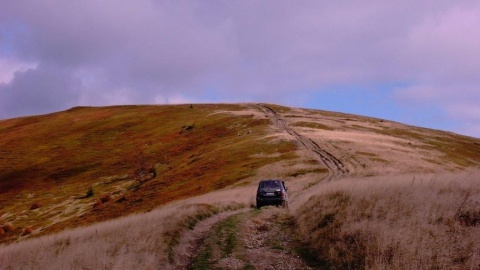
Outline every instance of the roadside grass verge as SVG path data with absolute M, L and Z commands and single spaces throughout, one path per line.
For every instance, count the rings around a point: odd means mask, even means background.
M 307 248 L 300 252 L 314 260 L 322 267 L 328 269 L 478 269 L 480 265 L 480 244 L 478 240 L 480 233 L 480 171 L 471 171 L 467 173 L 446 175 L 424 176 L 377 177 L 369 179 L 342 180 L 322 184 L 317 195 L 311 197 L 297 212 L 295 218 L 298 233 Z

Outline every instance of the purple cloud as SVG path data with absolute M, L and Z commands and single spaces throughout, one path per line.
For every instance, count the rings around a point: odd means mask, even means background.
M 80 92 L 80 83 L 76 79 L 71 77 L 69 72 L 59 69 L 47 67 L 39 67 L 36 69 L 30 69 L 16 74 L 11 82 L 7 84 L 0 84 L 0 105 L 3 114 L 7 117 L 14 117 L 20 115 L 27 115 L 47 113 L 59 110 L 63 110 L 76 105 L 76 101 Z
M 475 115 L 480 98 L 476 91 L 480 86 L 477 74 L 480 69 L 480 62 L 476 60 L 480 52 L 480 4 L 476 1 L 354 1 L 242 1 L 238 2 L 156 1 L 147 0 L 135 1 L 12 1 L 2 0 L 0 14 L 0 73 L 0 104 L 16 104 L 15 109 L 6 105 L 0 108 L 0 118 L 52 111 L 75 105 L 104 105 L 108 104 L 229 101 L 267 101 L 302 106 L 311 94 L 347 85 L 351 91 L 365 91 L 365 98 L 370 99 L 368 88 L 377 85 L 407 85 L 403 87 L 392 87 L 390 96 L 402 104 L 418 101 L 432 102 L 454 121 L 462 123 L 455 131 L 480 137 L 480 117 Z M 362 106 L 358 105 L 356 112 L 362 115 Z

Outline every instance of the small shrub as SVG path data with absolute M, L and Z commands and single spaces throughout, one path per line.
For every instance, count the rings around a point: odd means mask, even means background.
M 85 198 L 88 198 L 94 196 L 94 191 L 92 186 L 90 187 L 89 188 L 85 196 Z
M 269 228 L 268 224 L 265 223 L 260 225 L 257 227 L 257 230 L 260 232 L 265 232 L 269 231 L 270 228 Z
M 1 226 L 0 229 L 0 235 L 4 234 L 5 232 Z
M 26 226 L 28 227 L 25 227 L 21 235 L 22 235 L 22 236 L 31 234 L 32 232 L 33 231 L 31 226 Z
M 110 194 L 104 194 L 100 197 L 100 201 L 103 203 L 106 203 L 112 200 L 112 198 Z
M 184 125 L 179 133 L 180 134 L 184 133 L 182 132 L 187 132 L 191 131 L 195 128 L 195 124 L 190 124 L 192 125 Z
M 93 208 L 95 208 L 99 207 L 103 204 L 101 200 L 99 200 L 101 199 L 97 200 L 93 206 Z
M 31 205 L 30 210 L 34 210 L 37 209 L 41 207 L 41 204 L 39 202 L 35 202 Z
M 141 151 L 139 154 L 135 156 L 133 162 L 134 160 L 135 168 L 133 174 L 133 176 L 136 181 L 141 183 L 154 178 L 158 175 L 157 174 L 155 167 L 148 161 L 146 156 Z
M 121 203 L 127 200 L 128 199 L 124 196 L 123 196 L 117 200 L 116 201 L 117 203 Z
M 12 224 L 11 223 L 7 223 L 3 225 L 2 228 L 4 232 L 9 232 L 14 230 L 14 228 Z

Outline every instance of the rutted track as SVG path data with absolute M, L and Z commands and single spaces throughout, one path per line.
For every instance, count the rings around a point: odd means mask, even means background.
M 239 209 L 241 210 L 229 211 L 220 213 L 200 222 L 196 225 L 194 230 L 189 231 L 183 235 L 174 249 L 174 264 L 171 269 L 179 270 L 184 269 L 188 269 L 192 262 L 193 257 L 197 255 L 199 249 L 202 245 L 207 235 L 213 226 L 217 223 L 233 215 L 241 213 L 245 213 L 248 209 Z
M 211 259 L 213 264 L 209 266 L 215 269 L 236 269 L 252 267 L 256 269 L 311 269 L 297 256 L 288 252 L 274 249 L 266 243 L 265 239 L 278 239 L 279 228 L 278 217 L 281 210 L 267 208 L 261 211 L 259 215 L 245 209 L 241 210 L 226 212 L 216 215 L 198 224 L 194 229 L 183 236 L 175 250 L 175 269 L 197 269 L 194 265 L 194 261 L 198 259 L 205 245 L 213 235 L 213 229 L 217 224 L 221 224 L 231 217 L 236 215 L 238 219 L 237 224 L 240 228 L 239 237 L 244 248 L 238 257 L 232 255 L 218 260 Z M 331 153 L 322 148 L 317 142 L 296 132 L 275 110 L 265 104 L 257 104 L 256 108 L 267 115 L 274 127 L 289 134 L 294 137 L 299 146 L 312 153 L 315 158 L 328 169 L 329 173 L 325 180 L 337 179 L 350 173 L 348 169 L 341 160 Z M 285 242 L 291 241 L 293 236 L 284 234 Z M 336 148 L 326 142 L 327 148 Z M 272 262 L 278 263 L 273 266 Z
M 295 252 L 294 247 L 299 244 L 295 237 L 292 228 L 288 225 L 291 221 L 289 214 L 283 208 L 267 207 L 259 211 L 254 210 L 237 212 L 233 214 L 229 213 L 220 219 L 216 218 L 216 223 L 209 222 L 210 227 L 203 231 L 203 235 L 191 249 L 196 251 L 190 259 L 186 269 L 252 269 L 265 270 L 276 269 L 280 270 L 303 269 L 313 269 Z
M 274 110 L 270 107 L 266 105 L 262 104 L 257 104 L 258 108 L 266 113 L 269 117 L 274 126 L 281 130 L 287 131 L 286 132 L 291 135 L 294 136 L 299 145 L 305 149 L 311 151 L 316 158 L 323 164 L 327 167 L 329 171 L 329 176 L 326 178 L 329 180 L 348 174 L 349 172 L 348 168 L 337 158 L 329 152 L 321 148 L 316 142 L 309 138 L 299 134 L 294 130 L 288 126 L 287 122 Z

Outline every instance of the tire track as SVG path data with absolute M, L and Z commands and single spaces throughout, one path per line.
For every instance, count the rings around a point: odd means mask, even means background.
M 199 222 L 194 228 L 194 229 L 183 234 L 178 243 L 174 248 L 174 257 L 173 262 L 174 264 L 169 267 L 165 267 L 166 269 L 181 270 L 188 269 L 191 264 L 193 259 L 197 256 L 200 249 L 205 239 L 210 232 L 213 226 L 218 223 L 226 219 L 231 216 L 238 214 L 247 212 L 249 209 L 238 209 L 240 210 L 228 211 L 222 212 Z
M 174 251 L 175 255 L 175 264 L 171 269 L 190 269 L 205 243 L 213 233 L 212 228 L 234 215 L 240 214 L 241 220 L 239 226 L 243 227 L 240 233 L 241 241 L 244 246 L 243 256 L 239 258 L 230 256 L 226 258 L 219 259 L 216 263 L 221 265 L 220 269 L 238 269 L 249 266 L 255 269 L 311 269 L 298 257 L 285 251 L 274 249 L 266 243 L 266 239 L 279 239 L 279 229 L 275 227 L 280 225 L 276 219 L 280 213 L 285 213 L 283 208 L 283 210 L 273 209 L 262 209 L 258 217 L 252 216 L 252 212 L 248 212 L 248 209 L 224 212 L 209 218 L 197 224 L 193 230 L 183 235 Z M 275 127 L 293 136 L 299 146 L 311 152 L 316 159 L 328 169 L 329 175 L 324 179 L 331 180 L 336 179 L 349 173 L 348 168 L 333 154 L 325 150 L 317 143 L 311 139 L 298 133 L 293 129 L 289 127 L 287 121 L 280 116 L 277 112 L 267 105 L 263 104 L 259 104 L 254 106 L 267 115 Z M 288 237 L 283 235 L 285 239 L 279 242 L 288 242 Z M 277 259 L 282 257 L 282 261 Z
M 198 240 L 192 257 L 191 255 L 188 265 L 183 264 L 184 269 L 189 269 L 193 270 L 202 269 L 250 269 L 265 270 L 276 269 L 281 270 L 302 269 L 307 270 L 312 268 L 307 265 L 295 251 L 295 247 L 299 245 L 294 232 L 290 225 L 290 217 L 287 209 L 269 207 L 259 210 L 253 209 L 223 216 L 214 223 L 209 222 L 209 228 L 205 228 L 205 224 L 201 224 L 204 232 L 203 237 Z
M 329 152 L 321 148 L 316 142 L 311 139 L 296 132 L 296 131 L 289 127 L 285 119 L 282 118 L 277 112 L 267 105 L 263 104 L 258 104 L 257 107 L 262 111 L 266 113 L 275 127 L 286 132 L 294 137 L 299 145 L 305 149 L 311 151 L 318 160 L 328 168 L 329 172 L 328 181 L 338 177 L 349 174 L 348 168 L 344 165 L 342 161 Z

